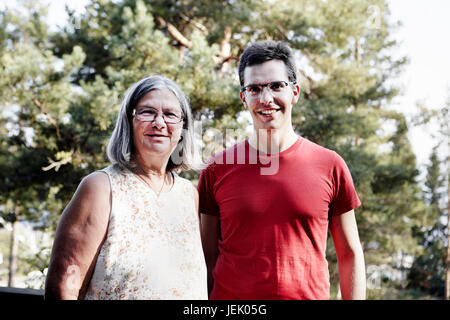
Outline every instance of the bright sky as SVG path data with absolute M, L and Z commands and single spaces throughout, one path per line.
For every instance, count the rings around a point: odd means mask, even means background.
M 402 95 L 395 99 L 393 107 L 409 116 L 417 112 L 416 103 L 421 102 L 429 108 L 440 109 L 444 104 L 448 96 L 450 100 L 450 17 L 450 0 L 387 0 L 390 6 L 392 19 L 396 21 L 401 21 L 403 25 L 393 36 L 402 44 L 395 54 L 406 55 L 411 59 L 402 76 L 398 81 L 403 87 Z M 431 133 L 435 130 L 431 127 L 426 130 L 422 128 L 412 128 L 409 136 L 412 142 L 414 152 L 417 156 L 418 163 L 421 167 L 428 162 L 428 157 L 432 148 L 436 143 L 431 138 Z M 49 14 L 49 25 L 63 25 L 66 21 L 66 16 L 64 10 L 65 3 L 80 13 L 88 1 L 84 0 L 71 1 L 67 0 L 57 1 L 46 0 L 51 4 Z M 10 0 L 0 0 L 0 9 L 8 5 Z
M 404 88 L 402 95 L 395 100 L 397 109 L 408 115 L 416 113 L 416 103 L 420 102 L 429 108 L 440 109 L 444 106 L 446 100 L 450 98 L 450 18 L 450 0 L 389 0 L 392 18 L 400 21 L 404 24 L 394 36 L 401 44 L 398 52 L 409 57 L 410 62 L 400 80 Z M 427 164 L 429 154 L 436 142 L 431 139 L 431 135 L 436 129 L 431 127 L 426 130 L 422 128 L 413 128 L 410 132 L 410 137 L 419 165 Z M 441 150 L 443 154 L 446 150 Z

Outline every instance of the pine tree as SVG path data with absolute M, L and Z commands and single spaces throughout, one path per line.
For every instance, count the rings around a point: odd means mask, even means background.
M 25 10 L 7 10 L 0 14 L 0 91 L 1 128 L 2 134 L 0 140 L 0 212 L 13 225 L 11 239 L 9 282 L 13 286 L 16 271 L 19 249 L 15 232 L 17 223 L 21 221 L 33 222 L 36 228 L 53 230 L 62 208 L 80 177 L 80 172 L 66 170 L 63 164 L 67 163 L 70 149 L 65 149 L 67 141 L 75 139 L 70 132 L 70 118 L 68 112 L 75 95 L 70 80 L 73 70 L 78 68 L 84 58 L 83 52 L 77 48 L 60 58 L 55 57 L 49 49 L 49 33 L 45 23 L 46 7 L 31 3 Z M 66 173 L 72 177 L 67 180 Z
M 430 226 L 416 227 L 414 231 L 420 242 L 423 247 L 423 252 L 416 256 L 413 264 L 408 274 L 408 288 L 419 288 L 423 291 L 431 295 L 443 298 L 445 294 L 446 258 L 446 230 L 447 226 L 443 222 L 443 218 L 446 214 L 442 204 L 444 180 L 441 171 L 441 163 L 438 157 L 438 146 L 434 147 L 430 157 L 430 165 L 428 166 L 425 187 L 426 192 L 425 194 L 428 205 L 427 215 L 430 222 Z

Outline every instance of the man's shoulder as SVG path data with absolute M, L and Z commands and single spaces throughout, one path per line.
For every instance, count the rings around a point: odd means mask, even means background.
M 302 150 L 302 153 L 308 155 L 313 162 L 320 163 L 327 166 L 334 166 L 345 161 L 340 154 L 331 148 L 325 147 L 314 142 L 304 138 L 304 142 Z
M 333 150 L 329 148 L 323 146 L 306 138 L 303 138 L 304 148 L 303 150 L 314 153 L 315 154 L 320 154 L 324 156 L 334 157 L 338 154 Z

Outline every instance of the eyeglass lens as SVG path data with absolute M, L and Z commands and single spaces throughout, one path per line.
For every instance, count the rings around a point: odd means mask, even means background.
M 254 84 L 248 85 L 243 88 L 243 92 L 244 90 L 252 95 L 257 95 L 259 94 L 263 91 L 264 87 L 268 87 L 271 92 L 280 92 L 284 90 L 288 85 L 289 83 L 285 81 L 275 81 L 270 83 L 262 84 Z
M 156 109 L 148 108 L 144 108 L 146 109 L 135 110 L 133 114 L 137 117 L 136 118 L 142 121 L 147 121 L 151 122 L 155 120 L 159 113 Z M 168 110 L 162 113 L 162 117 L 165 122 L 168 123 L 177 123 L 181 121 L 182 119 L 182 115 L 177 112 Z

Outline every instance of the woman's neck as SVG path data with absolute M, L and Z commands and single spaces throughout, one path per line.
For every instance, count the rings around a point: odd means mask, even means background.
M 136 158 L 137 168 L 139 172 L 137 173 L 142 174 L 143 174 L 147 176 L 157 176 L 162 177 L 165 175 L 167 166 L 167 161 L 162 160 L 158 162 L 158 159 L 152 159 L 152 161 L 146 160 L 145 160 L 139 155 L 137 155 Z

